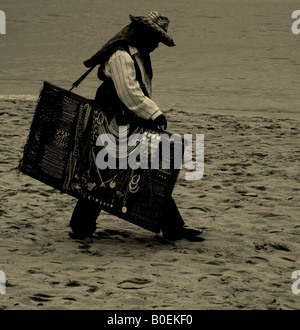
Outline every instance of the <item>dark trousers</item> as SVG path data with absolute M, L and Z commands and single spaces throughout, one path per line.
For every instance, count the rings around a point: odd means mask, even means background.
M 96 221 L 101 211 L 101 207 L 99 204 L 92 201 L 83 199 L 79 199 L 74 209 L 70 223 L 70 226 L 74 233 L 86 235 L 90 235 L 95 232 L 96 228 Z M 176 235 L 181 229 L 184 225 L 184 222 L 179 212 L 174 200 L 171 196 L 168 203 L 161 220 L 161 228 L 164 235 Z

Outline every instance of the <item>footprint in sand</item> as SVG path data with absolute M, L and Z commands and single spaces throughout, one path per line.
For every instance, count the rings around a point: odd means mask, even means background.
M 146 285 L 152 282 L 152 281 L 149 280 L 144 278 L 131 278 L 126 280 L 125 280 L 118 283 L 117 287 L 123 289 L 140 289 L 144 288 L 144 285 Z
M 99 290 L 99 287 L 95 286 L 90 286 L 89 289 L 88 288 L 86 292 L 91 293 L 93 293 Z
M 51 302 L 54 300 L 56 300 L 60 298 L 58 297 L 46 294 L 40 293 L 38 293 L 30 297 L 31 300 L 38 303 L 38 306 L 42 306 L 47 302 Z M 70 302 L 72 301 L 76 301 L 76 299 L 72 297 L 63 297 L 62 300 L 65 300 Z
M 193 207 L 189 207 L 186 209 L 193 210 L 199 210 L 206 213 L 211 211 L 211 209 L 207 207 L 191 206 Z
M 81 286 L 80 282 L 76 281 L 72 281 L 72 280 L 68 282 L 65 286 L 70 287 L 80 287 Z
M 276 250 L 280 250 L 282 251 L 289 252 L 291 251 L 289 247 L 286 244 L 277 242 L 271 242 L 267 244 L 272 248 Z
M 30 299 L 35 301 L 38 302 L 45 302 L 52 301 L 55 297 L 50 295 L 39 293 L 37 294 L 36 294 L 30 297 Z
M 259 243 L 255 242 L 253 243 L 254 245 L 256 250 L 273 250 L 271 249 L 275 250 L 279 250 L 287 252 L 289 252 L 291 251 L 289 247 L 286 244 L 278 242 L 265 242 Z
M 95 235 L 96 235 L 95 238 L 103 239 L 106 238 L 110 238 L 117 239 L 121 241 L 125 241 L 123 240 L 130 237 L 130 235 L 125 232 L 114 230 L 107 229 L 107 230 L 96 232 Z

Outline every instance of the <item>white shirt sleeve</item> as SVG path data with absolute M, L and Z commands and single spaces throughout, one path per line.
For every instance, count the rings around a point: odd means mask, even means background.
M 162 113 L 157 105 L 150 98 L 145 95 L 140 87 L 139 83 L 136 79 L 136 72 L 135 68 L 134 63 L 130 55 L 125 51 L 121 50 L 117 50 L 110 58 L 106 63 L 104 71 L 105 75 L 112 79 L 118 96 L 128 109 L 134 112 L 139 116 L 147 120 L 150 119 L 154 120 L 156 118 Z

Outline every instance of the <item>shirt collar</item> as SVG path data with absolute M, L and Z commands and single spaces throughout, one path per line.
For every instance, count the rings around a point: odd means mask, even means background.
M 129 50 L 131 55 L 138 54 L 139 53 L 137 48 L 133 46 L 129 46 Z

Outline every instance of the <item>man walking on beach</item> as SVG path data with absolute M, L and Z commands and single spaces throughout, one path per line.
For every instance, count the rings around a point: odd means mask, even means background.
M 149 126 L 167 129 L 167 119 L 156 104 L 151 98 L 152 86 L 151 87 L 152 71 L 150 53 L 155 50 L 160 42 L 170 47 L 175 46 L 173 40 L 167 32 L 169 19 L 156 11 L 152 11 L 146 16 L 130 16 L 131 22 L 112 38 L 94 55 L 83 63 L 88 67 L 99 65 L 98 78 L 103 81 L 96 94 L 95 101 L 108 115 L 117 115 L 121 122 L 123 113 L 143 118 Z M 90 200 L 79 199 L 74 209 L 70 224 L 73 231 L 69 236 L 73 238 L 80 238 L 91 237 L 96 229 L 96 222 L 101 210 L 101 205 Z M 161 227 L 164 237 L 169 240 L 176 240 L 185 238 L 193 241 L 200 231 L 186 227 L 182 218 L 172 197 L 170 197 L 161 221 Z

